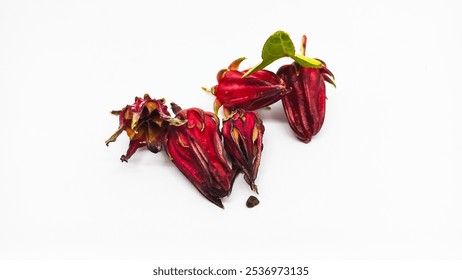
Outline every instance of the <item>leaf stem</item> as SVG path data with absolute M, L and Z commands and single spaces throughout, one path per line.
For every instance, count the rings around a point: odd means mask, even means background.
M 306 50 L 307 39 L 306 35 L 303 35 L 302 37 L 302 41 L 300 50 L 302 55 L 305 56 Z

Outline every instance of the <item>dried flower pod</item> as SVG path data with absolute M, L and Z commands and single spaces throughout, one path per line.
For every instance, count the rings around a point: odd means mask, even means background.
M 176 104 L 172 104 L 172 108 L 176 115 L 170 122 L 164 140 L 164 144 L 167 152 L 170 158 L 177 167 L 199 191 L 200 193 L 213 203 L 222 208 L 223 206 L 221 199 L 229 194 L 232 177 L 232 171 L 225 158 L 221 135 L 219 132 L 219 121 L 215 114 L 196 108 L 182 110 Z
M 312 137 L 319 132 L 323 124 L 325 118 L 326 98 L 326 91 L 325 82 L 329 82 L 335 86 L 333 74 L 327 68 L 324 62 L 320 61 L 324 64 L 321 68 L 309 68 L 300 66 L 296 61 L 289 65 L 284 65 L 279 68 L 277 75 L 283 79 L 287 85 L 292 88 L 292 91 L 282 99 L 283 107 L 290 126 L 300 140 L 306 143 L 310 142 Z M 306 37 L 304 36 L 302 42 L 302 54 L 306 45 Z
M 254 192 L 259 192 L 255 183 L 260 163 L 263 146 L 262 140 L 265 128 L 257 113 L 252 111 L 246 111 L 242 109 L 238 109 L 233 112 L 223 122 L 222 132 L 224 140 L 224 146 L 226 151 L 233 161 L 233 170 L 241 170 L 244 174 L 244 178 Z
M 146 93 L 143 98 L 137 97 L 132 105 L 128 105 L 120 111 L 112 111 L 112 113 L 119 116 L 119 129 L 105 142 L 107 146 L 111 142 L 115 142 L 118 136 L 124 131 L 125 131 L 130 139 L 129 147 L 125 155 L 120 156 L 121 161 L 127 162 L 134 153 L 141 147 L 146 146 L 151 152 L 156 153 L 161 150 L 163 134 L 165 134 L 169 119 L 171 118 L 167 108 L 164 104 L 166 100 L 162 99 L 153 99 Z
M 217 75 L 218 84 L 214 86 L 211 90 L 215 97 L 214 109 L 216 114 L 221 105 L 231 110 L 236 108 L 240 108 L 251 111 L 266 107 L 280 100 L 282 97 L 290 92 L 282 79 L 272 72 L 265 70 L 259 70 L 246 77 L 242 76 L 248 71 L 238 71 L 239 64 L 245 59 L 243 57 L 232 62 L 229 67 L 220 71 Z

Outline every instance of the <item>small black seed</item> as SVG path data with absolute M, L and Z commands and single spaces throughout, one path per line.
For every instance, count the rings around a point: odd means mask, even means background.
M 252 208 L 260 203 L 260 202 L 257 197 L 256 197 L 252 195 L 252 196 L 249 197 L 246 203 L 246 205 L 248 208 Z

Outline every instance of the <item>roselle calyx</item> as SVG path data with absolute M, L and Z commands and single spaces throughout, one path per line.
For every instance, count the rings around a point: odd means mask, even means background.
M 151 152 L 156 153 L 160 151 L 162 147 L 162 139 L 168 125 L 168 120 L 171 119 L 164 99 L 153 99 L 146 93 L 143 98 L 139 97 L 135 97 L 135 101 L 132 105 L 128 105 L 121 110 L 114 110 L 111 113 L 119 116 L 119 129 L 105 142 L 107 146 L 111 142 L 115 142 L 119 135 L 124 131 L 125 131 L 130 139 L 129 146 L 126 154 L 122 155 L 120 159 L 123 162 L 127 162 L 136 151 L 138 148 L 146 146 Z
M 261 155 L 263 148 L 263 144 L 262 140 L 265 129 L 263 124 L 257 113 L 252 111 L 246 111 L 242 109 L 237 109 L 224 119 L 223 123 L 222 132 L 224 140 L 224 146 L 226 151 L 232 160 L 233 170 L 244 172 L 244 178 L 252 190 L 258 193 L 258 189 L 255 183 L 256 180 L 261 159 Z
M 250 75 L 243 77 L 246 71 L 238 71 L 239 64 L 246 58 L 239 58 L 231 63 L 229 67 L 218 72 L 217 77 L 218 84 L 212 87 L 211 91 L 215 96 L 214 109 L 216 114 L 221 105 L 230 110 L 239 108 L 251 111 L 266 107 L 280 100 L 282 97 L 290 92 L 290 88 L 287 88 L 283 80 L 274 73 L 266 70 L 259 70 Z
M 231 188 L 231 184 L 233 173 L 225 158 L 221 135 L 219 131 L 219 120 L 216 115 L 210 112 L 206 112 L 198 108 L 182 109 L 177 105 L 173 103 L 172 108 L 176 116 L 170 120 L 164 139 L 164 143 L 167 153 L 172 161 L 177 167 L 197 189 L 203 196 L 216 205 L 223 208 L 221 199 L 229 194 Z
M 306 143 L 310 142 L 312 137 L 319 132 L 324 122 L 326 107 L 326 92 L 325 81 L 335 86 L 334 79 L 334 75 L 328 69 L 325 63 L 318 59 L 322 63 L 322 67 L 318 68 L 314 68 L 302 67 L 299 63 L 295 62 L 289 65 L 284 65 L 279 68 L 277 75 L 284 80 L 287 85 L 292 88 L 292 91 L 282 99 L 283 108 L 288 121 L 293 131 L 300 140 Z M 306 36 L 302 37 L 302 54 L 304 55 L 306 44 Z

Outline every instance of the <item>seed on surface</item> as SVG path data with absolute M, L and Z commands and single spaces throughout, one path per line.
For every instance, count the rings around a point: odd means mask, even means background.
M 248 201 L 247 199 L 246 205 L 248 208 L 252 208 L 259 204 L 260 202 L 257 197 L 256 197 L 252 195 L 250 197 L 249 195 Z

